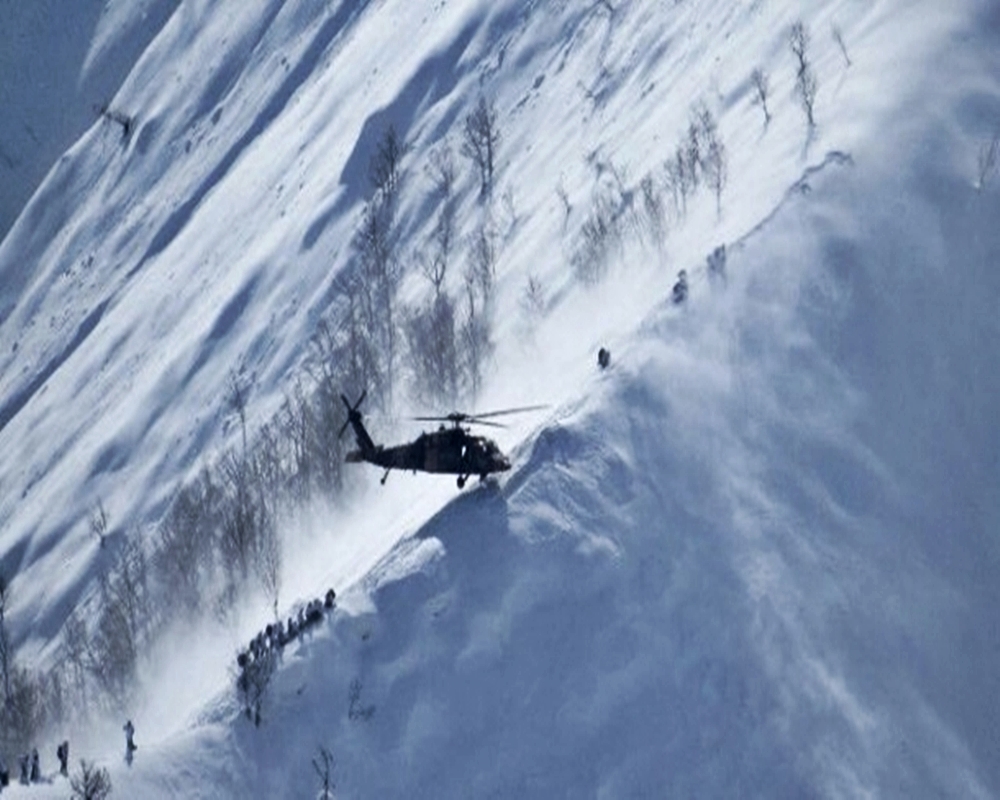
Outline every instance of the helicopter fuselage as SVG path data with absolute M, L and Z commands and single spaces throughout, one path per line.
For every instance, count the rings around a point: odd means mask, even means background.
M 472 435 L 462 427 L 441 428 L 436 431 L 423 433 L 411 443 L 388 447 L 375 445 L 372 449 L 350 451 L 345 458 L 350 462 L 369 462 L 388 469 L 408 470 L 460 475 L 479 475 L 483 477 L 489 474 L 510 469 L 510 463 L 493 441 L 485 437 Z
M 458 475 L 458 487 L 462 488 L 470 475 L 479 475 L 483 480 L 490 474 L 509 470 L 512 465 L 494 441 L 486 437 L 471 434 L 465 425 L 472 424 L 500 426 L 491 419 L 498 416 L 539 409 L 543 406 L 515 408 L 472 415 L 454 412 L 445 417 L 416 417 L 415 419 L 448 421 L 450 425 L 441 425 L 436 431 L 423 433 L 412 442 L 389 447 L 375 444 L 363 423 L 360 407 L 366 393 L 362 392 L 358 401 L 352 406 L 345 395 L 340 394 L 348 415 L 340 434 L 350 425 L 354 431 L 357 448 L 346 454 L 345 460 L 349 462 L 367 462 L 384 468 L 383 483 L 392 469 Z

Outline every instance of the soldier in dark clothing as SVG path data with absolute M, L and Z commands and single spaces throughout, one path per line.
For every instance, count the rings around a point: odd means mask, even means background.
M 677 280 L 672 289 L 672 299 L 674 304 L 678 304 L 682 303 L 686 300 L 688 292 L 687 272 L 683 269 L 679 271 Z
M 68 761 L 69 745 L 68 740 L 65 740 L 57 746 L 57 755 L 60 765 L 60 774 L 64 776 L 68 776 Z
M 37 749 L 33 749 L 31 756 L 30 779 L 31 782 L 37 782 L 41 779 L 39 755 Z
M 133 758 L 133 754 L 137 747 L 134 742 L 134 727 L 131 720 L 128 720 L 123 728 L 126 735 L 126 761 L 128 765 L 131 765 Z

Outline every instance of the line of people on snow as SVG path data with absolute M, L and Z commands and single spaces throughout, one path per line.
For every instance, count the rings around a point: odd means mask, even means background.
M 247 649 L 237 655 L 237 664 L 242 674 L 248 666 L 283 648 L 307 630 L 322 621 L 325 612 L 332 611 L 336 606 L 336 592 L 331 588 L 326 593 L 323 599 L 315 599 L 298 609 L 298 613 L 288 617 L 287 623 L 280 621 L 268 625 L 251 640 Z
M 726 246 L 722 244 L 715 248 L 707 258 L 707 273 L 711 281 L 720 281 L 724 283 L 726 279 Z M 689 293 L 688 275 L 686 269 L 681 269 L 678 273 L 677 279 L 672 288 L 671 297 L 673 304 L 679 305 L 685 302 Z
M 43 777 L 41 772 L 40 757 L 37 748 L 33 748 L 31 754 L 23 754 L 18 758 L 19 776 L 19 784 L 26 785 L 43 782 L 52 782 L 48 779 Z M 56 753 L 59 764 L 59 775 L 69 778 L 68 766 L 69 758 L 69 740 L 64 740 L 57 746 Z M 126 735 L 126 761 L 131 766 L 133 754 L 137 747 L 134 742 L 134 725 L 129 719 L 123 728 Z M 11 776 L 10 771 L 5 762 L 0 757 L 0 792 L 6 787 L 10 785 Z
M 37 748 L 33 748 L 30 754 L 24 753 L 18 758 L 19 776 L 19 783 L 27 785 L 44 781 L 41 771 L 40 758 Z M 68 778 L 69 741 L 63 741 L 57 747 L 56 753 L 60 765 L 59 774 Z M 11 776 L 10 771 L 5 762 L 0 758 L 0 791 L 5 787 L 10 785 Z

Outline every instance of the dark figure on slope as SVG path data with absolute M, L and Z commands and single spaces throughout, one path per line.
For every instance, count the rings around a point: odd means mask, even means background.
M 29 785 L 29 771 L 30 757 L 28 754 L 24 754 L 19 757 L 20 776 L 19 780 L 22 785 Z
M 39 754 L 37 748 L 34 748 L 31 755 L 30 780 L 33 783 L 37 783 L 41 778 Z
M 598 354 L 598 364 L 601 369 L 606 369 L 610 364 L 610 351 L 604 347 L 600 347 Z
M 133 758 L 133 752 L 137 749 L 137 745 L 134 742 L 134 726 L 131 720 L 127 720 L 126 724 L 122 727 L 126 735 L 126 761 L 128 765 L 131 765 Z
M 707 267 L 710 280 L 725 283 L 726 279 L 726 248 L 724 244 L 716 247 L 707 259 Z
M 688 293 L 687 271 L 682 269 L 678 274 L 678 278 L 672 289 L 672 299 L 674 304 L 681 304 L 686 300 Z
M 68 740 L 65 740 L 57 746 L 57 755 L 60 765 L 60 774 L 64 776 L 68 777 L 68 763 L 69 745 Z

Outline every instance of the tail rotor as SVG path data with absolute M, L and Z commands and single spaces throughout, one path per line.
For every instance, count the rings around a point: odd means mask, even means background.
M 348 416 L 347 419 L 339 431 L 338 438 L 342 437 L 348 427 L 352 422 L 356 421 L 360 422 L 362 416 L 359 409 L 367 394 L 366 388 L 362 392 L 356 403 L 352 406 L 346 396 L 341 392 L 340 397 L 347 411 Z

